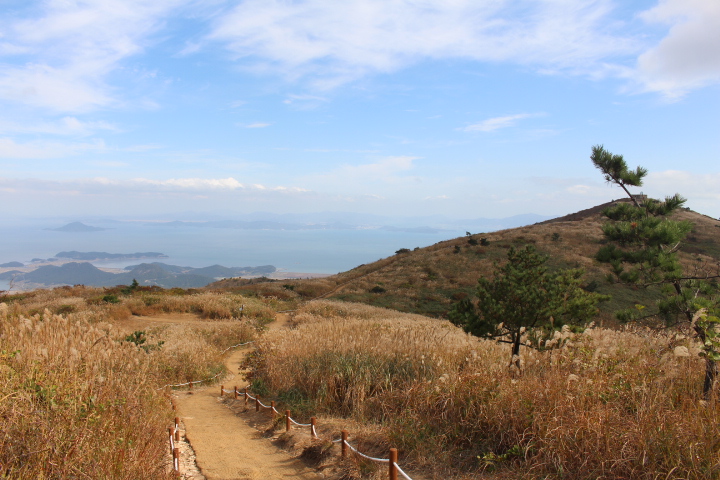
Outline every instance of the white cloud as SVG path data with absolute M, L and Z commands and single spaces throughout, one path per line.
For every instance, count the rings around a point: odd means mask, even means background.
M 149 2 L 142 0 L 128 0 L 120 2 L 109 0 L 89 0 L 81 2 L 68 2 L 60 0 L 48 0 L 42 7 L 40 18 L 18 19 L 17 14 L 5 16 L 0 22 L 7 41 L 2 49 L 5 54 L 17 52 L 31 56 L 32 62 L 16 65 L 6 63 L 0 67 L 0 97 L 6 100 L 62 112 L 76 112 L 87 111 L 117 103 L 112 91 L 105 83 L 105 77 L 117 68 L 122 60 L 142 51 L 149 38 L 162 24 L 163 17 L 185 0 L 160 0 Z M 35 6 L 28 9 L 31 16 L 39 11 Z
M 88 136 L 102 130 L 116 132 L 120 131 L 117 127 L 109 123 L 101 121 L 93 122 L 82 121 L 75 117 L 71 116 L 66 116 L 54 122 L 43 122 L 23 123 L 6 121 L 0 120 L 0 133 L 27 134 L 44 134 L 57 135 L 80 136 Z
M 390 72 L 425 59 L 460 58 L 482 61 L 505 61 L 551 69 L 590 73 L 604 69 L 601 60 L 636 52 L 638 47 L 636 42 L 620 33 L 620 26 L 610 18 L 613 8 L 612 0 L 543 0 L 532 2 L 505 0 L 482 2 L 474 0 L 449 0 L 433 2 L 420 2 L 408 0 L 348 0 L 341 2 L 310 0 L 291 2 L 276 0 L 246 0 L 218 19 L 209 39 L 223 42 L 235 56 L 258 71 L 279 71 L 293 79 L 310 76 L 319 87 L 332 87 L 369 73 Z
M 85 143 L 61 143 L 42 141 L 38 141 L 23 143 L 17 143 L 13 138 L 0 138 L 0 158 L 19 159 L 37 159 L 60 158 L 88 152 L 103 152 L 107 150 L 104 142 L 100 141 Z
M 483 132 L 491 132 L 499 129 L 511 127 L 517 124 L 518 121 L 524 119 L 538 116 L 540 114 L 536 114 L 522 113 L 524 114 L 519 114 L 504 116 L 490 118 L 478 123 L 470 125 L 461 129 L 462 130 L 468 132 L 478 131 Z
M 637 79 L 642 82 L 647 90 L 663 92 L 670 97 L 678 97 L 692 89 L 720 82 L 720 3 L 716 0 L 661 0 L 658 5 L 642 13 L 640 17 L 650 24 L 670 24 L 669 33 L 656 45 L 639 56 L 637 64 Z
M 243 184 L 231 177 L 224 179 L 212 179 L 188 178 L 161 180 L 156 180 L 141 178 L 133 179 L 132 183 L 143 185 L 151 185 L 161 187 L 178 187 L 184 189 L 224 189 L 233 190 L 245 188 Z
M 265 128 L 271 126 L 271 123 L 257 122 L 255 123 L 241 125 L 242 127 L 251 129 L 256 128 Z
M 643 189 L 648 194 L 654 197 L 661 198 L 678 193 L 687 198 L 692 202 L 701 202 L 704 204 L 710 201 L 714 202 L 714 209 L 720 200 L 720 191 L 717 186 L 720 185 L 720 173 L 714 173 L 698 174 L 685 171 L 668 170 L 660 172 L 650 172 L 646 178 Z

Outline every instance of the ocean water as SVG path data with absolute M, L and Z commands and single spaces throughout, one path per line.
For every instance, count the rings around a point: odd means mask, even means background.
M 180 266 L 201 267 L 218 264 L 230 267 L 272 265 L 279 269 L 292 272 L 333 274 L 392 255 L 397 249 L 429 246 L 440 241 L 464 235 L 464 232 L 445 231 L 437 233 L 390 232 L 376 229 L 356 230 L 256 230 L 221 229 L 185 226 L 177 227 L 148 226 L 129 223 L 119 223 L 105 231 L 75 233 L 45 230 L 40 226 L 0 226 L 0 263 L 19 261 L 27 264 L 34 258 L 48 259 L 63 251 L 96 251 L 114 253 L 161 252 L 170 258 L 133 260 L 119 262 L 93 262 L 96 266 L 119 268 L 139 263 L 157 261 Z

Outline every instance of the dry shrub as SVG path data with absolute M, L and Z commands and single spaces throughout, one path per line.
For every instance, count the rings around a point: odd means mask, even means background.
M 708 479 L 720 476 L 718 453 L 720 411 L 716 402 L 706 405 L 701 398 L 703 364 L 695 346 L 682 339 L 691 356 L 677 356 L 671 347 L 677 345 L 677 338 L 649 331 L 623 332 L 593 328 L 578 336 L 565 331 L 563 347 L 553 351 L 524 350 L 524 376 L 515 379 L 508 374 L 508 346 L 472 337 L 446 322 L 369 307 L 321 301 L 308 304 L 295 317 L 297 328 L 261 340 L 255 380 L 283 400 L 313 406 L 317 411 L 377 422 L 387 427 L 393 442 L 419 464 L 461 465 L 463 469 L 495 469 L 512 471 L 513 478 L 679 478 Z
M 21 479 L 108 478 L 120 479 L 167 478 L 165 460 L 167 441 L 164 428 L 172 416 L 167 400 L 156 390 L 157 380 L 150 356 L 133 345 L 114 341 L 115 331 L 110 325 L 92 323 L 86 314 L 73 315 L 69 318 L 52 314 L 49 310 L 31 317 L 10 315 L 8 305 L 0 302 L 0 432 L 0 477 Z

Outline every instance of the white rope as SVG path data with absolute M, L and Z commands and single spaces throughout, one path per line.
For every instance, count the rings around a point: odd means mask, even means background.
M 360 452 L 348 442 L 344 441 L 345 445 L 347 445 L 351 450 L 357 454 L 362 457 L 376 462 L 383 463 L 389 463 L 389 459 L 384 459 L 371 457 L 364 454 Z
M 174 441 L 173 434 L 170 434 L 170 441 L 171 453 L 174 449 Z
M 337 440 L 332 440 L 332 443 L 339 443 L 343 442 L 342 438 Z
M 188 385 L 193 384 L 201 383 L 207 381 L 212 380 L 216 378 L 222 374 L 224 372 L 221 372 L 212 377 L 211 377 L 201 380 L 192 381 L 184 383 L 178 384 L 170 384 L 164 385 L 164 386 L 157 389 L 157 390 L 161 390 L 167 387 L 179 387 Z
M 223 393 L 234 394 L 235 391 L 233 390 L 227 390 L 223 388 L 223 390 L 222 388 Z
M 400 474 L 407 480 L 412 480 L 412 478 L 407 475 L 400 467 L 397 463 L 393 462 L 394 467 L 395 467 Z
M 274 407 L 276 406 L 272 406 L 272 409 L 276 414 L 281 415 L 283 415 Z
M 179 472 L 179 458 L 174 458 L 173 467 L 174 465 L 174 470 L 177 472 Z
M 257 400 L 256 398 L 249 394 L 247 394 L 248 399 L 249 399 L 253 401 Z
M 249 341 L 247 342 L 246 342 L 234 345 L 227 348 L 221 352 L 221 355 L 233 348 L 246 345 L 247 345 L 255 342 L 253 341 Z
M 315 438 L 319 437 L 318 436 L 314 425 L 311 424 L 311 428 L 312 436 Z
M 311 426 L 311 424 L 303 424 L 299 423 L 292 418 L 290 416 L 289 419 L 293 424 L 297 426 L 306 427 Z
M 260 401 L 258 399 L 258 404 L 264 408 L 270 408 L 270 407 L 264 404 Z

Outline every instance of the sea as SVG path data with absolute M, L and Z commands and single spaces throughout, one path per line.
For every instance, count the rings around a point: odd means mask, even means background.
M 390 231 L 375 228 L 348 230 L 252 230 L 212 228 L 189 226 L 151 226 L 122 221 L 103 231 L 81 232 L 66 232 L 49 230 L 40 225 L 14 225 L 4 224 L 0 226 L 0 264 L 15 261 L 28 264 L 35 259 L 48 259 L 63 251 L 123 253 L 154 252 L 165 254 L 168 258 L 156 259 L 132 259 L 121 261 L 92 261 L 99 268 L 120 268 L 141 263 L 159 261 L 167 264 L 199 268 L 217 264 L 229 267 L 271 265 L 288 272 L 334 274 L 393 255 L 398 249 L 430 246 L 440 241 L 462 236 L 466 232 L 445 230 L 433 233 Z M 0 283 L 0 289 L 7 288 L 7 284 Z

